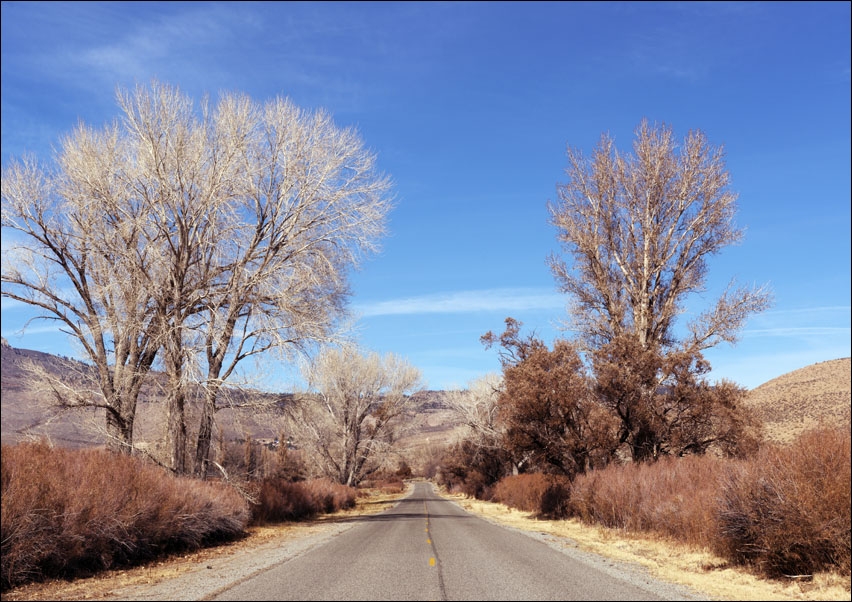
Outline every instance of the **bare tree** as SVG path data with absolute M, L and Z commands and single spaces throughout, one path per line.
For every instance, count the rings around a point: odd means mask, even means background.
M 327 114 L 302 111 L 284 98 L 260 104 L 240 94 L 223 94 L 215 108 L 204 98 L 197 110 L 192 100 L 175 88 L 156 83 L 117 95 L 124 119 L 100 132 L 81 127 L 66 141 L 56 174 L 48 174 L 30 162 L 16 164 L 3 176 L 3 224 L 26 235 L 15 257 L 4 258 L 2 294 L 42 308 L 48 317 L 63 321 L 101 372 L 105 397 L 115 396 L 111 382 L 129 361 L 134 380 L 120 386 L 135 392 L 159 353 L 166 373 L 168 462 L 176 472 L 187 472 L 187 393 L 201 384 L 204 394 L 194 468 L 204 473 L 219 391 L 241 361 L 274 348 L 303 349 L 334 338 L 345 309 L 348 270 L 374 249 L 390 208 L 389 181 L 375 170 L 375 159 L 352 130 L 337 128 Z M 127 422 L 135 408 L 135 396 L 121 405 L 111 420 Z
M 306 351 L 309 346 L 336 340 L 335 327 L 343 314 L 348 291 L 347 270 L 358 265 L 364 254 L 375 249 L 376 240 L 384 233 L 385 216 L 390 208 L 388 180 L 377 173 L 373 154 L 367 152 L 354 130 L 337 128 L 326 113 L 309 114 L 281 99 L 259 106 L 247 105 L 244 99 L 230 99 L 235 111 L 248 106 L 254 119 L 240 159 L 245 168 L 234 210 L 240 216 L 227 244 L 217 245 L 221 277 L 207 296 L 200 317 L 206 367 L 205 399 L 196 449 L 195 470 L 203 473 L 208 454 L 218 391 L 243 359 L 273 349 Z
M 98 133 L 81 126 L 64 140 L 55 171 L 46 170 L 33 160 L 14 161 L 2 173 L 2 227 L 22 234 L 2 260 L 2 295 L 39 309 L 41 318 L 58 323 L 61 331 L 76 338 L 97 375 L 98 390 L 93 394 L 81 390 L 72 395 L 55 389 L 65 405 L 99 407 L 106 410 L 106 429 L 111 445 L 128 454 L 132 448 L 137 400 L 143 383 L 160 349 L 160 324 L 156 309 L 156 303 L 145 272 L 154 262 L 145 243 L 145 215 L 127 185 L 124 172 L 111 170 L 112 163 L 100 163 L 101 156 L 124 160 L 126 148 L 117 125 Z
M 502 445 L 503 429 L 498 420 L 498 401 L 504 389 L 502 375 L 491 373 L 473 380 L 466 389 L 449 391 L 446 398 L 446 403 L 456 414 L 467 430 L 463 437 L 479 447 L 494 448 Z
M 698 395 L 708 366 L 701 352 L 722 342 L 735 343 L 747 317 L 770 306 L 772 296 L 766 287 L 749 288 L 730 285 L 710 309 L 687 323 L 688 335 L 679 339 L 674 327 L 688 297 L 705 289 L 708 259 L 727 246 L 739 242 L 744 232 L 735 226 L 736 195 L 730 191 L 723 150 L 709 145 L 702 131 L 690 132 L 678 147 L 668 126 L 652 127 L 644 120 L 636 130 L 632 154 L 619 153 L 610 137 L 605 134 L 589 160 L 577 149 L 568 149 L 567 182 L 558 188 L 559 203 L 549 204 L 550 222 L 558 229 L 558 238 L 574 261 L 568 264 L 553 254 L 548 261 L 563 291 L 570 295 L 572 325 L 587 351 L 597 352 L 597 387 L 604 403 L 613 408 L 622 421 L 621 440 L 629 444 L 635 459 L 650 458 L 675 449 L 700 451 L 717 436 L 695 428 L 679 448 L 674 442 L 686 432 L 678 427 L 690 421 L 710 425 L 720 404 L 697 403 L 708 396 L 733 400 L 737 394 L 719 396 L 709 389 Z
M 309 455 L 316 470 L 346 485 L 355 486 L 378 468 L 382 453 L 392 445 L 396 429 L 406 413 L 417 410 L 418 396 L 413 395 L 422 389 L 420 372 L 406 361 L 393 355 L 381 356 L 374 353 L 362 354 L 353 346 L 325 349 L 306 370 L 306 376 L 314 393 L 302 396 L 290 409 L 293 440 Z
M 558 188 L 559 202 L 548 206 L 551 224 L 558 228 L 558 237 L 574 261 L 569 265 L 554 254 L 548 259 L 556 279 L 573 301 L 573 326 L 593 348 L 627 332 L 644 346 L 655 344 L 671 347 L 677 343 L 673 327 L 687 296 L 704 291 L 708 258 L 742 239 L 743 232 L 734 225 L 736 195 L 730 191 L 723 150 L 709 145 L 702 131 L 690 132 L 679 148 L 668 126 L 652 127 L 645 120 L 637 127 L 632 156 L 618 153 L 611 138 L 605 134 L 589 160 L 579 150 L 568 148 L 567 182 Z M 732 283 L 711 309 L 689 323 L 690 336 L 681 343 L 699 351 L 725 341 L 733 344 L 749 315 L 767 309 L 771 296 L 766 288 L 735 288 Z

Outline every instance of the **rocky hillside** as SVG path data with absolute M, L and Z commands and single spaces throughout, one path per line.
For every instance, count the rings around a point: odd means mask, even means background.
M 766 438 L 782 443 L 789 443 L 800 433 L 821 424 L 850 426 L 850 408 L 852 404 L 852 397 L 850 384 L 852 369 L 850 358 L 841 358 L 804 367 L 771 380 L 749 392 L 747 403 L 764 423 Z

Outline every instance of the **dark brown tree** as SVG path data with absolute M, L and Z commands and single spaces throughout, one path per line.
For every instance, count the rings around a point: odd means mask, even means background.
M 533 334 L 522 338 L 519 334 L 521 323 L 508 317 L 506 331 L 498 337 L 489 332 L 481 338 L 487 346 L 499 341 L 503 366 L 504 385 L 498 400 L 499 419 L 504 431 L 503 443 L 521 470 L 565 475 L 572 478 L 592 467 L 606 464 L 616 448 L 617 423 L 607 409 L 597 402 L 582 360 L 575 346 L 566 340 L 557 341 L 552 350 Z
M 645 348 L 634 337 L 622 336 L 592 352 L 592 361 L 596 393 L 600 403 L 609 409 L 618 421 L 618 445 L 625 445 L 631 458 L 639 461 L 655 459 L 663 455 L 701 454 L 712 449 L 727 455 L 741 455 L 755 450 L 759 437 L 759 430 L 756 421 L 742 404 L 746 389 L 727 381 L 710 385 L 704 377 L 710 366 L 699 353 L 692 351 L 673 351 L 663 355 L 657 347 Z

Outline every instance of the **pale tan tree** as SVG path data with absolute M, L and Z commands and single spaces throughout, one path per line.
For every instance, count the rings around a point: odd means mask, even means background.
M 36 308 L 40 317 L 57 324 L 61 331 L 75 338 L 92 366 L 98 385 L 92 389 L 53 388 L 63 405 L 103 407 L 106 414 L 106 431 L 110 445 L 128 454 L 132 449 L 137 400 L 144 381 L 160 349 L 160 326 L 154 295 L 144 274 L 154 261 L 145 242 L 145 216 L 121 174 L 96 161 L 99 154 L 123 159 L 125 152 L 118 127 L 112 126 L 98 133 L 81 126 L 63 141 L 55 169 L 46 169 L 30 158 L 9 163 L 2 176 L 2 226 L 6 230 L 2 271 L 2 295 Z
M 715 304 L 688 324 L 689 335 L 679 342 L 673 328 L 689 296 L 705 291 L 708 260 L 728 246 L 740 242 L 744 232 L 734 224 L 737 195 L 730 190 L 723 148 L 710 145 L 702 131 L 691 131 L 679 146 L 669 126 L 652 126 L 644 119 L 636 130 L 632 153 L 619 153 L 611 137 L 604 135 L 589 159 L 578 149 L 568 148 L 567 182 L 558 187 L 558 202 L 548 204 L 550 220 L 571 261 L 552 254 L 548 261 L 559 284 L 571 298 L 571 325 L 592 348 L 607 343 L 624 334 L 634 337 L 644 346 L 655 344 L 670 346 L 680 343 L 699 352 L 724 341 L 734 343 L 749 316 L 768 308 L 772 298 L 766 287 L 738 287 L 732 282 Z
M 346 485 L 356 486 L 366 477 L 382 467 L 381 462 L 393 445 L 396 433 L 406 416 L 417 411 L 420 396 L 415 394 L 423 389 L 420 371 L 405 360 L 392 354 L 363 353 L 354 345 L 325 348 L 305 369 L 311 392 L 300 396 L 289 408 L 292 439 L 302 449 L 314 471 Z
M 366 149 L 355 131 L 336 127 L 327 113 L 303 111 L 284 98 L 260 104 L 241 94 L 223 94 L 214 107 L 206 98 L 198 106 L 176 88 L 155 82 L 117 95 L 124 119 L 99 131 L 81 126 L 65 140 L 56 171 L 46 172 L 32 162 L 15 162 L 3 176 L 3 225 L 24 234 L 14 255 L 3 259 L 3 294 L 43 309 L 45 317 L 61 320 L 84 345 L 88 357 L 99 369 L 105 396 L 113 395 L 111 382 L 129 361 L 134 379 L 126 387 L 135 392 L 159 353 L 167 378 L 167 463 L 177 472 L 189 471 L 186 406 L 188 394 L 202 388 L 204 399 L 194 465 L 202 473 L 209 451 L 213 417 L 221 389 L 241 361 L 273 349 L 310 347 L 311 343 L 332 340 L 345 313 L 348 271 L 375 247 L 391 205 L 388 179 L 376 171 L 374 155 Z M 121 405 L 125 423 L 135 411 L 134 396 Z M 126 443 L 132 439 L 132 419 L 123 436 Z
M 386 215 L 390 208 L 389 180 L 377 172 L 374 155 L 366 150 L 355 130 L 338 128 L 326 112 L 308 113 L 282 98 L 262 105 L 247 105 L 245 99 L 235 99 L 234 106 L 248 109 L 253 117 L 247 144 L 241 148 L 242 176 L 237 202 L 231 207 L 238 218 L 226 244 L 220 243 L 215 263 L 222 275 L 205 299 L 199 329 L 203 336 L 205 399 L 196 450 L 195 470 L 203 472 L 210 445 L 210 435 L 218 391 L 242 360 L 274 348 L 283 351 L 307 351 L 318 344 L 336 341 L 348 294 L 347 273 L 372 251 L 384 231 Z
M 453 411 L 460 422 L 465 428 L 460 437 L 480 447 L 495 449 L 501 446 L 504 430 L 498 419 L 498 401 L 504 389 L 503 377 L 499 374 L 489 373 L 471 381 L 466 389 L 448 391 L 446 398 L 446 404 Z

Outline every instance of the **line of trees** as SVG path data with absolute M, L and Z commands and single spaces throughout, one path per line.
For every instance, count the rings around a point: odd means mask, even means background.
M 556 340 L 552 349 L 534 335 L 521 335 L 521 324 L 509 317 L 503 334 L 487 333 L 481 339 L 485 347 L 498 347 L 503 378 L 484 387 L 480 381 L 454 403 L 471 429 L 468 438 L 451 450 L 445 468 L 471 479 L 473 493 L 504 475 L 509 464 L 517 471 L 543 472 L 571 477 L 614 460 L 652 461 L 662 456 L 700 454 L 712 450 L 733 456 L 754 452 L 759 441 L 759 427 L 743 406 L 745 389 L 729 381 L 710 383 L 706 377 L 711 367 L 702 352 L 721 343 L 735 343 L 748 317 L 771 306 L 769 287 L 741 287 L 732 282 L 710 308 L 694 318 L 680 336 L 675 327 L 689 297 L 705 290 L 708 258 L 742 239 L 743 231 L 735 226 L 736 195 L 730 190 L 723 149 L 710 145 L 701 131 L 690 132 L 679 145 L 668 125 L 652 126 L 644 119 L 636 129 L 632 154 L 618 151 L 611 137 L 604 135 L 589 158 L 577 149 L 568 148 L 567 182 L 558 186 L 558 202 L 548 203 L 549 219 L 570 262 L 553 253 L 547 260 L 561 290 L 569 296 L 569 328 L 577 335 L 570 340 Z M 500 448 L 503 457 L 484 454 L 483 450 Z
M 244 360 L 275 349 L 287 353 L 309 350 L 319 343 L 336 341 L 348 294 L 347 272 L 376 248 L 392 204 L 389 179 L 377 171 L 373 154 L 366 149 L 355 130 L 338 128 L 327 113 L 305 111 L 282 97 L 261 104 L 241 94 L 223 94 L 215 105 L 205 98 L 198 106 L 177 88 L 156 82 L 117 94 L 122 119 L 98 130 L 81 124 L 62 140 L 53 165 L 43 166 L 31 156 L 13 161 L 2 172 L 2 228 L 17 233 L 2 266 L 2 296 L 28 304 L 77 340 L 97 374 L 97 391 L 53 389 L 63 405 L 104 408 L 107 434 L 114 448 L 129 453 L 133 448 L 133 430 L 140 390 L 152 369 L 160 365 L 167 377 L 167 463 L 175 472 L 205 474 L 222 387 Z M 203 390 L 203 402 L 193 454 L 188 453 L 186 404 L 190 391 Z

